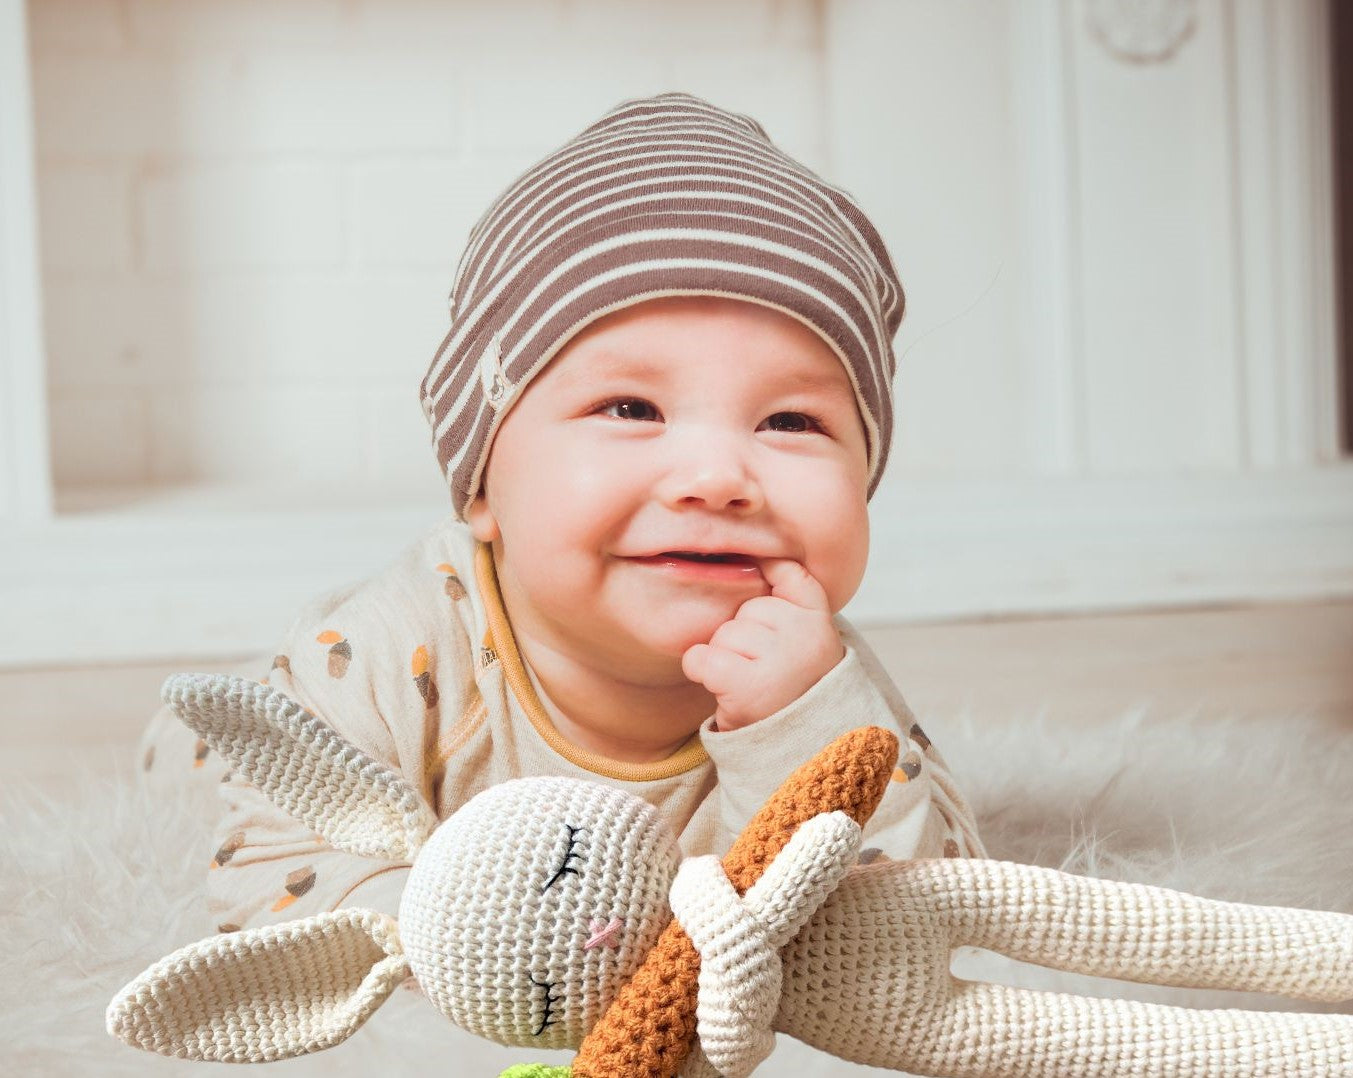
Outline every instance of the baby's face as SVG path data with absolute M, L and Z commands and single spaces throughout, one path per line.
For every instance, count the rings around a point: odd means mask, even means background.
M 500 580 L 513 625 L 574 654 L 640 674 L 670 669 L 690 645 L 703 643 L 749 599 L 771 593 L 757 566 L 766 558 L 789 558 L 801 563 L 822 585 L 835 612 L 855 593 L 864 572 L 868 548 L 866 438 L 846 369 L 818 334 L 788 315 L 760 305 L 715 297 L 670 297 L 645 302 L 610 314 L 572 338 L 506 415 L 493 444 L 483 486 L 468 515 L 475 537 L 494 544 Z M 711 566 L 662 556 L 668 552 L 711 551 L 742 555 L 735 565 Z

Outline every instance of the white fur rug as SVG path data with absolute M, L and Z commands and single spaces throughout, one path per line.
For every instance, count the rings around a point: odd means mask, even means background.
M 1353 912 L 1353 728 L 1293 715 L 1262 721 L 1208 720 L 1133 712 L 1109 724 L 1080 727 L 1028 718 L 981 723 L 971 716 L 921 718 L 972 797 L 991 855 L 1124 880 L 1157 884 L 1218 898 Z M 225 1066 L 164 1059 L 117 1044 L 103 1030 L 104 1007 L 116 989 L 161 955 L 208 932 L 192 891 L 209 841 L 201 824 L 209 809 L 186 794 L 177 803 L 150 803 L 134 777 L 131 754 L 118 774 L 90 774 L 71 783 L 76 795 L 59 803 L 33 789 L 11 788 L 0 794 L 4 825 L 0 830 L 0 944 L 4 975 L 0 979 L 0 1072 L 26 1075 L 203 1075 Z M 267 1075 L 444 1074 L 491 1078 L 513 1061 L 566 1061 L 567 1056 L 488 1046 L 454 1030 L 419 997 L 401 991 L 347 1043 L 317 1056 L 268 1065 Z M 954 968 L 962 976 L 1200 1006 L 1298 1007 L 1269 997 L 1167 990 L 1061 975 L 975 951 L 960 956 Z M 886 1074 L 832 1059 L 784 1037 L 762 1073 L 812 1077 Z

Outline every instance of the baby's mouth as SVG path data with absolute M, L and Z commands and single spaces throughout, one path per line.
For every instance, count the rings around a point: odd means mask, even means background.
M 689 551 L 671 551 L 655 555 L 633 559 L 636 563 L 649 566 L 690 582 L 723 582 L 740 583 L 762 579 L 758 561 L 750 555 L 730 552 L 724 553 L 705 553 Z
M 724 564 L 755 564 L 755 560 L 748 555 L 736 553 L 703 553 L 687 551 L 669 551 L 657 556 L 662 558 L 671 559 L 689 560 L 694 562 Z

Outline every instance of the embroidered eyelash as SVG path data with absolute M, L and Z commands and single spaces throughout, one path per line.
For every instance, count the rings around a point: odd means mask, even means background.
M 542 889 L 542 894 L 566 874 L 581 876 L 580 870 L 571 865 L 569 861 L 581 858 L 581 854 L 577 850 L 578 840 L 577 836 L 585 829 L 565 825 L 568 835 L 568 844 L 560 866 Z
M 532 984 L 544 990 L 544 1009 L 540 1024 L 534 1032 L 534 1036 L 540 1036 L 546 1029 L 558 1021 L 552 1017 L 554 1007 L 563 997 L 552 994 L 557 983 L 544 980 L 537 980 L 533 975 L 529 975 Z

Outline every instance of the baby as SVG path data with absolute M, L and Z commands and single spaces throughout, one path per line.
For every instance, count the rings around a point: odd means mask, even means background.
M 971 814 L 944 765 L 865 642 L 838 613 L 860 585 L 868 554 L 867 502 L 882 474 L 891 435 L 892 338 L 902 314 L 902 292 L 881 237 L 851 198 L 776 149 L 756 122 L 682 93 L 624 102 L 515 181 L 474 227 L 455 279 L 451 325 L 421 389 L 455 512 L 376 578 L 316 601 L 291 627 L 267 680 L 371 756 L 394 766 L 446 817 L 481 789 L 516 776 L 556 774 L 609 782 L 650 801 L 690 855 L 723 851 L 786 776 L 843 731 L 873 723 L 903 736 L 902 763 L 866 833 L 866 859 L 983 855 Z M 223 932 L 350 905 L 396 912 L 407 866 L 337 852 L 231 775 L 163 711 L 147 733 L 146 768 L 218 779 L 226 802 L 207 888 L 214 921 Z

